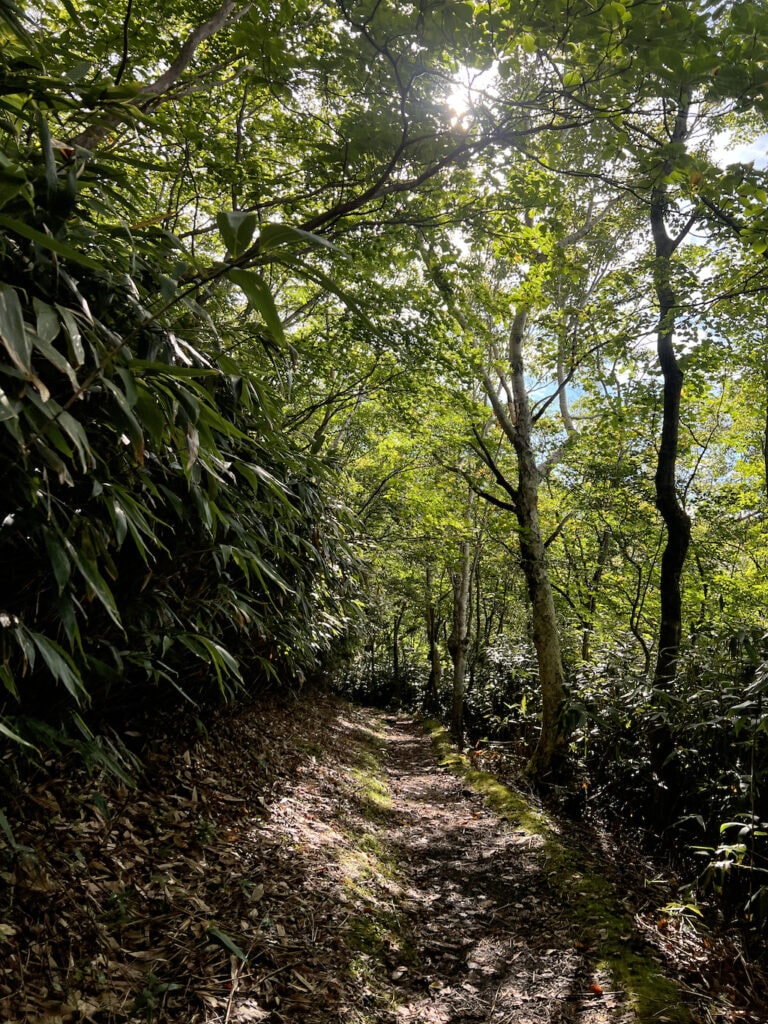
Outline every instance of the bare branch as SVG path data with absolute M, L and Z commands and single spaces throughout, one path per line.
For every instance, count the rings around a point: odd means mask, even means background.
M 226 0 L 209 21 L 192 30 L 182 46 L 177 57 L 166 71 L 154 81 L 142 87 L 132 107 L 138 110 L 144 110 L 166 93 L 177 83 L 183 73 L 191 63 L 199 46 L 231 21 L 240 19 L 250 10 L 251 4 L 247 5 L 235 15 L 236 0 Z M 130 108 L 126 107 L 112 111 L 91 125 L 70 142 L 73 147 L 92 151 L 115 127 L 130 118 Z

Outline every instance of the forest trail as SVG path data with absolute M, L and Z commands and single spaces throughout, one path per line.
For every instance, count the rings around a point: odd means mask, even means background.
M 396 1019 L 447 1024 L 473 1021 L 504 1024 L 632 1022 L 637 1019 L 605 970 L 598 970 L 591 961 L 591 949 L 584 922 L 572 922 L 549 878 L 546 837 L 503 820 L 484 805 L 482 797 L 446 768 L 437 766 L 428 738 L 411 720 L 384 719 L 386 781 L 391 803 L 377 823 L 397 867 L 392 893 L 402 931 L 400 940 L 383 949 L 379 964 L 397 984 L 391 995 L 397 1011 L 370 1015 L 372 1020 Z
M 507 791 L 443 747 L 438 750 L 421 726 L 402 716 L 389 716 L 325 698 L 298 705 L 224 710 L 201 737 L 174 727 L 158 739 L 138 790 L 70 770 L 37 781 L 9 814 L 16 852 L 0 845 L 4 897 L 0 910 L 0 1020 L 14 1024 L 245 1024 L 256 1021 L 314 1024 L 631 1024 L 765 1022 L 749 1009 L 745 983 L 734 982 L 735 947 L 717 947 L 662 917 L 609 855 L 589 851 L 518 795 Z
M 636 1021 L 689 1021 L 675 991 L 654 967 L 632 994 L 642 1004 L 639 1016 L 607 964 L 598 965 L 598 947 L 616 921 L 614 913 L 595 906 L 593 891 L 586 907 L 578 899 L 585 880 L 546 834 L 543 819 L 522 804 L 524 821 L 506 821 L 485 805 L 482 795 L 447 768 L 438 765 L 428 736 L 414 721 L 350 709 L 333 724 L 339 749 L 375 751 L 367 775 L 358 775 L 359 788 L 350 805 L 336 774 L 338 767 L 315 770 L 296 795 L 307 814 L 304 839 L 308 845 L 314 828 L 343 820 L 354 849 L 325 867 L 320 889 L 347 904 L 351 959 L 347 967 L 361 980 L 355 1007 L 342 1010 L 339 1020 L 367 1022 L 414 1021 L 423 1024 L 558 1024 L 629 1024 Z M 310 1019 L 329 1020 L 328 1010 L 319 1007 Z M 283 832 L 279 811 L 272 819 L 276 835 Z M 640 938 L 628 932 L 618 940 L 629 945 Z M 376 773 L 377 751 L 383 771 Z

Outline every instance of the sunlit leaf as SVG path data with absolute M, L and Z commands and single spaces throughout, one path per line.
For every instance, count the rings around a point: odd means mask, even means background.
M 229 254 L 233 258 L 240 256 L 251 243 L 257 227 L 257 218 L 255 212 L 223 211 L 216 214 L 216 222 Z

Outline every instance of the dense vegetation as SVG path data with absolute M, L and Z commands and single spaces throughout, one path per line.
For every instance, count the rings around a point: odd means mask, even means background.
M 755 922 L 768 920 L 767 852 L 768 362 L 764 306 L 768 187 L 761 159 L 739 160 L 766 128 L 768 27 L 763 3 L 702 1 L 439 3 L 164 4 L 144 10 L 71 0 L 18 7 L 1 3 L 0 352 L 2 732 L 15 757 L 66 744 L 120 769 L 122 721 L 157 708 L 300 683 L 325 671 L 360 699 L 408 702 L 447 714 L 455 737 L 506 742 L 538 783 L 574 789 L 680 849 L 702 847 L 711 884 L 732 888 L 737 905 Z

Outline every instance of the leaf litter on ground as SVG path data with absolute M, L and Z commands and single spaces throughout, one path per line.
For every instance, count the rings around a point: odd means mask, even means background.
M 218 711 L 205 735 L 172 726 L 154 738 L 135 789 L 67 762 L 51 762 L 7 801 L 0 838 L 0 1017 L 6 1024 L 107 1024 L 301 1021 L 307 1024 L 460 1024 L 622 1024 L 689 1020 L 697 1024 L 765 1024 L 765 975 L 745 957 L 736 937 L 704 935 L 683 919 L 668 920 L 649 898 L 641 866 L 618 871 L 613 854 L 565 837 L 555 824 L 532 828 L 541 812 L 534 807 L 524 821 L 491 809 L 465 769 L 439 761 L 422 727 L 404 716 L 389 717 L 326 697 L 307 703 L 270 702 Z M 624 945 L 659 978 L 659 997 L 632 994 L 632 977 L 611 964 L 613 952 Z M 601 919 L 601 900 L 612 904 L 611 914 Z

